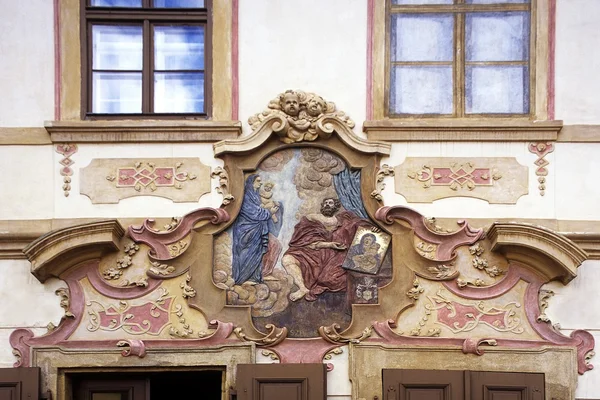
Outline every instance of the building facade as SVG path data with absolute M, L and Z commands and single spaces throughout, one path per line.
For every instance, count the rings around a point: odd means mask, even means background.
M 592 178 L 600 135 L 596 44 L 600 6 L 596 0 L 340 0 L 289 2 L 273 0 L 69 0 L 14 2 L 1 0 L 0 159 L 4 172 L 0 215 L 0 288 L 5 302 L 0 319 L 0 382 L 25 382 L 14 391 L 56 398 L 153 398 L 203 394 L 201 398 L 311 398 L 346 399 L 401 398 L 417 388 L 463 398 L 487 395 L 488 391 L 551 398 L 600 399 L 600 372 L 592 366 L 600 313 L 595 287 L 600 260 L 600 192 Z

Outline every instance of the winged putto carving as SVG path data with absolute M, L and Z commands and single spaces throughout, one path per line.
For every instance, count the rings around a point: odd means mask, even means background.
M 328 118 L 338 118 L 350 128 L 354 128 L 355 124 L 344 112 L 336 110 L 335 103 L 327 101 L 317 94 L 301 91 L 287 90 L 270 101 L 266 110 L 251 117 L 248 121 L 253 131 L 257 130 L 263 122 L 274 116 L 283 121 L 282 129 L 275 129 L 284 143 L 290 143 L 315 140 L 319 137 L 326 137 L 331 134 L 330 130 L 323 127 L 324 121 Z

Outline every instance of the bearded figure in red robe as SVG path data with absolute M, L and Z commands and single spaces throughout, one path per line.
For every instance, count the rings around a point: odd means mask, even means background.
M 340 200 L 333 198 L 327 198 L 322 201 L 320 212 L 303 216 L 294 229 L 293 235 L 289 243 L 289 248 L 284 255 L 282 261 L 283 266 L 293 278 L 298 290 L 290 294 L 290 300 L 296 301 L 304 297 L 307 301 L 315 301 L 318 295 L 326 291 L 337 292 L 346 290 L 347 284 L 347 272 L 342 267 L 348 248 L 351 244 L 357 229 L 361 226 L 373 228 L 372 224 L 348 211 L 338 212 L 341 206 Z

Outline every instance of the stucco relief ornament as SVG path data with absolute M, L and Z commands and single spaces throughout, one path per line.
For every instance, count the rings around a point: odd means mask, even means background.
M 248 122 L 253 131 L 257 130 L 263 122 L 274 116 L 281 120 L 281 124 L 274 126 L 276 132 L 284 143 L 291 143 L 315 140 L 319 137 L 328 138 L 333 131 L 327 127 L 327 118 L 336 118 L 346 124 L 350 129 L 356 125 L 344 112 L 336 110 L 335 103 L 325 101 L 322 97 L 316 94 L 302 91 L 287 90 L 270 101 L 266 110 L 249 118 Z

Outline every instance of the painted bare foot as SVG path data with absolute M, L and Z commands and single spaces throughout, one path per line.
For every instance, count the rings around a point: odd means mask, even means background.
M 309 293 L 309 290 L 306 288 L 302 289 L 300 289 L 292 293 L 291 293 L 289 297 L 291 301 L 296 301 L 302 298 L 307 294 Z
M 279 279 L 271 275 L 268 275 L 263 277 L 263 281 L 278 281 Z

